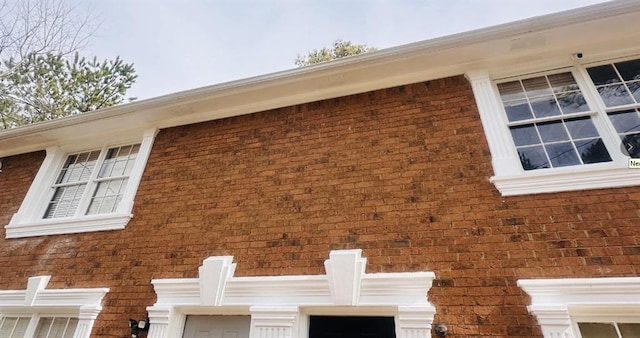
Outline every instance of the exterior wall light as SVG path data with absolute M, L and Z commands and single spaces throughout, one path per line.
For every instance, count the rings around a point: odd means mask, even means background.
M 439 324 L 437 324 L 434 329 L 435 332 L 438 337 L 446 337 L 448 334 L 448 329 L 446 325 L 441 323 Z
M 129 326 L 131 329 L 131 337 L 134 338 L 138 338 L 142 332 L 148 332 L 149 328 L 149 319 L 147 318 L 139 321 L 137 321 L 133 319 L 129 319 Z

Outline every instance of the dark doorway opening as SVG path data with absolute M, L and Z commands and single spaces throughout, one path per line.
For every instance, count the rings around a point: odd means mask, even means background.
M 342 316 L 310 316 L 309 338 L 395 338 L 395 325 L 393 317 L 364 317 Z

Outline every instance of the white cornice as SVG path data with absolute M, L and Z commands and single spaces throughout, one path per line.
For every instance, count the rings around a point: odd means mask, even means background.
M 505 65 L 534 64 L 546 59 L 558 64 L 571 62 L 569 54 L 579 48 L 588 56 L 605 54 L 612 48 L 627 48 L 629 53 L 640 52 L 637 42 L 640 20 L 636 19 L 640 11 L 640 2 L 635 0 L 620 0 L 582 8 L 400 46 L 317 65 L 289 70 L 190 90 L 74 116 L 0 132 L 0 157 L 44 149 L 48 146 L 80 141 L 84 138 L 107 138 L 149 128 L 164 128 L 251 113 L 281 107 L 400 85 L 461 74 L 474 69 L 499 69 Z

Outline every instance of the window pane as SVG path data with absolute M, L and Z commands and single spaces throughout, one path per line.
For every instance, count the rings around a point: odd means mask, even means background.
M 504 103 L 505 110 L 509 121 L 519 121 L 533 118 L 531 110 L 526 100 L 520 100 L 518 101 L 513 101 Z
M 26 317 L 5 317 L 0 320 L 0 338 L 20 338 L 24 337 L 30 318 Z
M 519 157 L 524 170 L 531 170 L 545 168 L 549 168 L 548 161 L 546 155 L 542 146 L 535 146 L 533 147 L 528 147 L 518 148 Z
M 585 140 L 576 142 L 577 149 L 584 163 L 592 163 L 607 162 L 612 160 L 602 140 L 598 138 L 599 139 Z
M 632 60 L 630 61 L 616 63 L 615 65 L 622 77 L 625 81 L 640 80 L 640 60 Z
M 521 100 L 525 99 L 524 91 L 519 81 L 510 82 L 498 84 L 498 88 L 501 95 L 502 100 L 506 102 L 506 101 L 510 101 Z
M 546 77 L 539 77 L 523 80 L 522 82 L 526 92 L 526 94 L 529 98 L 541 96 L 547 96 L 552 94 L 552 92 L 547 81 Z
M 77 208 L 82 197 L 86 184 L 80 184 L 82 185 L 77 185 L 61 187 L 56 188 L 54 195 L 49 203 L 49 205 L 45 213 L 44 218 L 48 218 L 65 217 L 74 215 Z
M 577 155 L 571 142 L 562 142 L 564 143 L 545 144 L 545 149 L 546 149 L 553 167 L 559 167 L 563 166 L 576 165 L 581 163 Z
M 533 109 L 534 113 L 537 118 L 560 115 L 560 110 L 553 96 L 544 96 L 536 98 L 530 100 L 532 109 Z
M 89 179 L 94 168 L 100 152 L 98 151 L 94 151 L 67 156 L 68 157 L 56 183 L 64 183 L 85 181 Z
M 622 144 L 627 155 L 633 158 L 640 158 L 640 133 L 631 134 L 625 135 L 622 139 Z
M 46 317 L 40 319 L 36 331 L 35 338 L 62 338 L 73 337 L 77 326 L 78 320 L 65 317 Z
M 619 323 L 618 325 L 622 338 L 640 338 L 640 323 Z
M 111 177 L 124 176 L 129 174 L 136 157 L 139 150 L 139 144 L 126 146 L 114 148 L 109 149 L 104 162 L 100 170 L 98 177 L 102 178 Z
M 534 125 L 526 125 L 522 126 L 518 126 L 510 128 L 513 139 L 516 146 L 532 145 L 536 144 L 540 144 L 540 141 Z
M 100 182 L 93 196 L 86 214 L 94 214 L 114 212 L 124 192 L 128 179 L 115 179 L 108 181 Z
M 78 323 L 78 319 L 76 318 L 70 318 L 68 322 L 67 327 L 62 338 L 73 338 L 75 334 L 75 332 L 77 328 Z
M 538 129 L 543 142 L 550 142 L 570 140 L 569 139 L 568 135 L 561 121 L 559 122 L 549 122 L 537 124 Z
M 612 323 L 578 323 L 579 328 L 582 338 L 618 338 L 617 331 Z
M 588 111 L 589 109 L 588 105 L 583 96 L 580 92 L 570 92 L 557 95 L 558 102 L 564 114 L 568 114 L 572 113 Z
M 596 86 L 607 84 L 617 83 L 621 82 L 612 65 L 604 65 L 602 66 L 588 68 L 587 70 L 592 80 Z
M 585 138 L 598 137 L 599 135 L 590 117 L 583 117 L 581 118 L 571 119 L 565 120 L 565 124 L 572 138 L 577 139 L 581 138 Z
M 640 132 L 640 114 L 635 110 L 629 110 L 621 112 L 613 113 L 608 115 L 617 132 L 621 134 L 632 132 Z
M 636 102 L 636 103 L 640 103 L 640 81 L 636 82 L 632 82 L 627 84 L 628 87 L 630 91 Z
M 38 324 L 34 338 L 47 338 L 49 332 L 52 328 L 53 320 L 53 318 L 41 318 L 38 323 Z
M 569 72 L 565 73 L 550 75 L 548 77 L 549 81 L 554 92 L 558 93 L 570 91 L 574 91 L 579 89 L 572 74 Z
M 607 107 L 611 107 L 629 104 L 633 103 L 632 99 L 624 85 L 612 85 L 608 86 L 604 86 L 597 89 L 604 102 Z

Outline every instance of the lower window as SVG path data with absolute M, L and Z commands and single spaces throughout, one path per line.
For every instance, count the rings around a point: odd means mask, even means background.
M 371 338 L 395 338 L 395 326 L 393 317 L 363 317 L 341 316 L 311 316 L 309 327 L 309 338 L 358 338 L 362 337 Z
M 32 320 L 36 320 L 38 321 L 36 329 L 33 337 L 38 338 L 73 338 L 78 324 L 78 319 L 75 318 L 63 317 L 0 317 L 0 337 L 5 338 L 21 338 L 29 336 L 27 332 Z
M 579 322 L 578 325 L 582 338 L 636 338 L 640 337 L 640 323 L 630 323 L 610 322 L 606 323 L 588 322 Z

